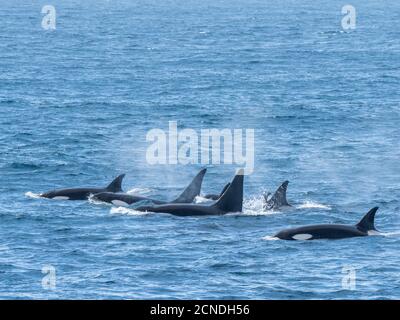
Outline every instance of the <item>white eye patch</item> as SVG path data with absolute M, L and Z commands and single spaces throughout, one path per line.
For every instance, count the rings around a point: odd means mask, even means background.
M 291 237 L 294 239 L 297 240 L 308 240 L 312 238 L 313 236 L 310 234 L 297 234 Z
M 113 205 L 123 207 L 127 207 L 130 205 L 125 202 L 120 200 L 112 200 L 112 204 L 115 204 Z
M 65 196 L 57 196 L 52 198 L 54 200 L 69 200 L 69 197 Z

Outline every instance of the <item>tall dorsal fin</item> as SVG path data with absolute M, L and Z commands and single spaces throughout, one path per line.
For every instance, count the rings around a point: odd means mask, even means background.
M 356 226 L 357 226 L 357 228 L 363 231 L 376 230 L 374 224 L 375 214 L 377 211 L 379 207 L 374 207 L 364 216 Z
M 107 191 L 112 192 L 120 192 L 122 191 L 122 187 L 121 187 L 123 179 L 125 176 L 125 174 L 121 174 L 112 181 L 106 188 Z
M 214 206 L 225 212 L 241 212 L 243 204 L 243 192 L 244 170 L 240 169 L 235 176 L 225 192 L 223 194 L 217 201 L 213 206 Z
M 223 195 L 226 190 L 227 190 L 231 183 L 227 183 L 222 190 L 219 196 L 219 198 Z
M 208 169 L 204 168 L 196 175 L 192 181 L 185 189 L 180 195 L 177 199 L 171 202 L 173 203 L 192 203 L 195 198 L 200 194 L 202 183 L 204 176 L 207 170 Z

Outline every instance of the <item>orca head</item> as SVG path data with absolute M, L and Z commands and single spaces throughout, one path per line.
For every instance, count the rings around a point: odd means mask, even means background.
M 54 192 L 44 192 L 46 193 L 42 193 L 41 192 L 40 197 L 45 198 L 49 198 L 49 199 L 53 198 L 54 194 Z
M 43 193 L 40 194 L 40 197 L 50 199 L 54 199 L 58 197 L 60 197 L 60 196 L 57 191 L 53 190 L 55 191 L 51 191 Z
M 105 192 L 100 192 L 102 193 L 98 193 L 90 195 L 90 199 L 96 201 L 104 202 L 108 202 L 107 199 L 108 201 L 107 193 Z
M 275 233 L 274 237 L 277 238 L 284 240 L 293 240 L 292 235 L 293 235 L 291 231 L 289 230 L 283 230 L 279 231 L 276 235 Z

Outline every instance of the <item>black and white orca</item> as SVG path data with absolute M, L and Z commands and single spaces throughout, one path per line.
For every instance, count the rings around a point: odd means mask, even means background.
M 378 233 L 374 225 L 375 214 L 379 207 L 375 207 L 368 212 L 361 220 L 360 222 L 355 225 L 329 224 L 311 225 L 283 230 L 276 234 L 274 237 L 284 240 L 303 240 L 326 239 L 339 239 L 355 237 L 362 237 Z
M 52 199 L 57 200 L 86 200 L 92 194 L 108 191 L 106 192 L 121 192 L 122 190 L 121 186 L 125 174 L 121 174 L 110 183 L 107 187 L 103 188 L 98 188 L 86 187 L 78 188 L 60 189 L 47 192 L 40 194 L 40 197 Z
M 202 184 L 204 176 L 206 172 L 206 167 L 197 174 L 191 182 L 179 196 L 175 200 L 171 201 L 165 201 L 154 199 L 147 197 L 135 194 L 122 193 L 104 192 L 98 193 L 93 195 L 91 199 L 98 201 L 109 203 L 113 204 L 117 206 L 122 206 L 126 207 L 131 205 L 140 201 L 148 201 L 154 204 L 181 203 L 192 203 L 195 198 L 200 194 Z
M 233 179 L 226 191 L 223 194 L 217 201 L 211 204 L 187 204 L 179 203 L 159 205 L 149 206 L 142 206 L 134 209 L 140 211 L 149 212 L 166 213 L 178 216 L 195 216 L 218 215 L 223 215 L 232 212 L 242 212 L 243 200 L 243 190 L 244 170 L 240 169 Z

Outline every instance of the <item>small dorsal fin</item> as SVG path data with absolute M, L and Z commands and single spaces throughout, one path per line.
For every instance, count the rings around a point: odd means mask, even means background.
M 356 226 L 357 226 L 357 228 L 363 231 L 365 231 L 376 230 L 374 224 L 375 213 L 376 213 L 379 207 L 374 207 L 364 216 Z
M 200 194 L 202 183 L 204 176 L 207 170 L 208 169 L 204 168 L 197 174 L 191 182 L 180 195 L 177 199 L 171 202 L 174 203 L 192 203 L 196 197 Z
M 235 176 L 225 192 L 223 194 L 217 201 L 213 206 L 217 207 L 225 212 L 241 212 L 243 204 L 243 192 L 244 170 L 240 169 Z
M 106 188 L 107 191 L 112 192 L 120 192 L 122 191 L 122 187 L 121 187 L 123 179 L 125 176 L 125 174 L 121 174 L 112 181 Z
M 287 189 L 289 182 L 290 181 L 284 181 L 281 185 L 272 196 L 268 198 L 270 194 L 264 195 L 264 203 L 263 207 L 267 210 L 276 209 L 283 206 L 291 206 L 288 202 L 286 197 Z

